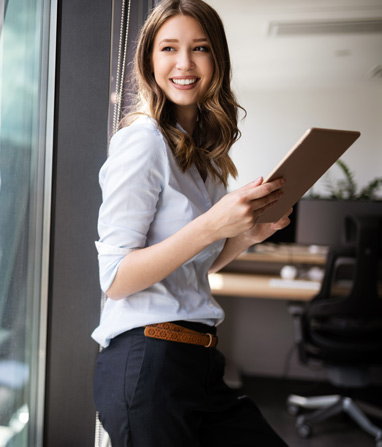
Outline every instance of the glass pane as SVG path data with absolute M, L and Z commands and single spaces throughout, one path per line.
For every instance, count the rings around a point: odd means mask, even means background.
M 41 326 L 46 322 L 41 318 L 43 301 L 41 277 L 44 268 L 42 261 L 43 246 L 44 162 L 46 155 L 46 136 L 47 63 L 49 2 L 34 0 L 4 0 L 0 7 L 0 101 L 1 105 L 0 138 L 0 447 L 23 447 L 41 444 L 41 427 L 37 430 L 39 410 L 44 398 L 40 390 L 42 369 L 41 356 Z

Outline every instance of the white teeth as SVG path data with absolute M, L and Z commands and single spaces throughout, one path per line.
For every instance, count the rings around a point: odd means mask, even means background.
M 198 80 L 195 78 L 191 79 L 172 79 L 172 82 L 178 85 L 189 85 L 194 83 Z

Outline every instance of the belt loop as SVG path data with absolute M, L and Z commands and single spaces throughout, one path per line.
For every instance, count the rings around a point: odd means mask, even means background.
M 213 337 L 212 334 L 208 333 L 205 334 L 209 336 L 209 340 L 208 344 L 203 347 L 207 348 L 211 347 L 213 341 Z

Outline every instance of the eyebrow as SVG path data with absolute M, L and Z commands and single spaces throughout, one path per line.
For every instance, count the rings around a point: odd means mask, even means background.
M 164 43 L 175 43 L 180 41 L 177 39 L 162 39 L 159 43 L 159 44 Z M 208 42 L 207 38 L 199 38 L 197 39 L 193 39 L 193 42 L 197 43 L 200 42 Z

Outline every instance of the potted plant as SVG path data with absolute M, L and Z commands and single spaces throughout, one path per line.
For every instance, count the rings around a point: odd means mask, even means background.
M 359 190 L 354 179 L 354 175 L 345 162 L 341 160 L 337 160 L 336 164 L 340 167 L 344 175 L 344 179 L 340 179 L 335 184 L 328 175 L 326 185 L 326 187 L 329 193 L 329 199 L 342 200 L 378 200 L 377 195 L 378 191 L 382 186 L 382 177 L 378 177 L 369 182 L 366 186 Z M 313 193 L 308 197 L 313 198 L 321 198 Z

